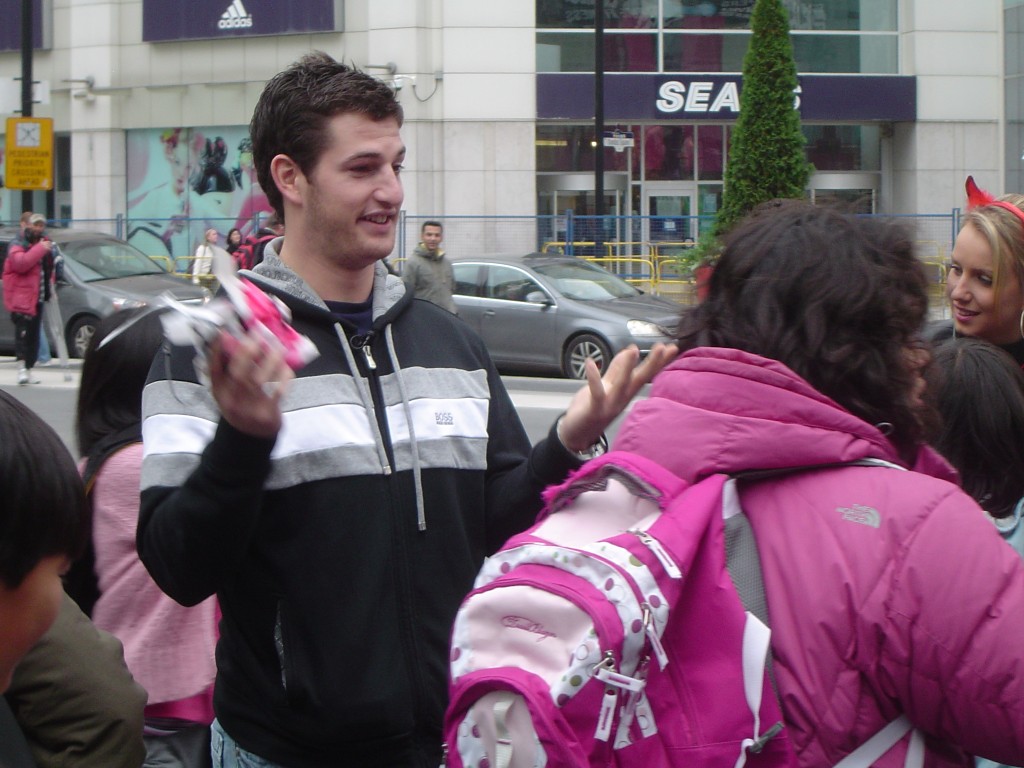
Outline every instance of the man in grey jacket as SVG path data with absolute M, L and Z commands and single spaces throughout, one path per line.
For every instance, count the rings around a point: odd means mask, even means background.
M 421 228 L 421 242 L 403 265 L 402 277 L 408 289 L 417 298 L 424 299 L 444 308 L 453 314 L 457 314 L 457 308 L 452 298 L 455 284 L 451 263 L 446 259 L 444 251 L 440 247 L 443 237 L 443 228 L 440 222 L 432 220 L 424 223 Z

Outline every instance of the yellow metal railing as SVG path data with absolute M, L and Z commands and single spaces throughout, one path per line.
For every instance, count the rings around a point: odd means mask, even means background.
M 652 259 L 642 257 L 620 256 L 608 256 L 604 257 L 585 257 L 586 261 L 602 266 L 631 284 L 652 291 L 656 289 L 658 277 L 656 265 Z
M 603 243 L 604 256 L 581 256 L 584 260 L 600 265 L 641 289 L 656 293 L 663 292 L 680 292 L 690 290 L 694 284 L 693 276 L 677 269 L 675 256 L 695 245 L 693 240 L 674 241 L 608 241 Z M 542 244 L 541 252 L 551 254 L 564 254 L 568 245 L 574 249 L 595 248 L 596 241 L 549 241 Z

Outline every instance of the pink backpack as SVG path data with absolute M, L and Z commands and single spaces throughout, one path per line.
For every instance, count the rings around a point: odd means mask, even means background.
M 656 462 L 620 450 L 592 460 L 561 485 L 545 491 L 546 506 L 535 526 L 511 539 L 484 566 L 457 614 L 452 633 L 450 702 L 443 727 L 449 768 L 518 768 L 606 766 L 789 767 L 797 764 L 767 672 L 770 632 L 765 623 L 744 607 L 726 564 L 726 521 L 734 518 L 750 532 L 739 506 L 735 480 L 720 474 L 690 486 Z M 869 765 L 912 729 L 903 716 L 841 763 L 844 768 Z M 753 537 L 739 537 L 748 543 L 743 559 L 757 571 L 748 601 L 764 603 Z

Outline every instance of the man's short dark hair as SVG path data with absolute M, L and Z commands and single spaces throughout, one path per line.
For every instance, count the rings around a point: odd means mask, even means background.
M 428 220 L 423 223 L 421 227 L 421 235 L 425 230 L 429 226 L 440 228 L 443 233 L 443 226 L 440 221 L 432 220 Z
M 293 160 L 308 178 L 328 145 L 327 121 L 336 115 L 350 113 L 362 114 L 376 121 L 395 119 L 400 126 L 403 121 L 403 110 L 392 89 L 385 83 L 361 71 L 338 62 L 324 52 L 316 51 L 307 55 L 271 79 L 265 87 L 254 110 L 249 129 L 253 150 L 253 160 L 260 185 L 280 219 L 284 221 L 283 199 L 272 178 L 270 168 L 271 161 L 277 154 L 284 154 Z

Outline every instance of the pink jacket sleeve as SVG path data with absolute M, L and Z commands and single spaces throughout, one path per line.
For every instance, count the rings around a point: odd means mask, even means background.
M 982 511 L 961 493 L 951 493 L 940 500 L 904 544 L 895 567 L 888 604 L 886 637 L 882 639 L 880 678 L 891 687 L 891 695 L 900 702 L 912 722 L 925 733 L 957 744 L 971 753 L 1014 765 L 1024 764 L 1024 560 L 1002 540 Z
M 19 274 L 26 273 L 38 265 L 48 252 L 42 240 L 26 250 L 19 244 L 11 244 L 4 265 L 4 271 Z

